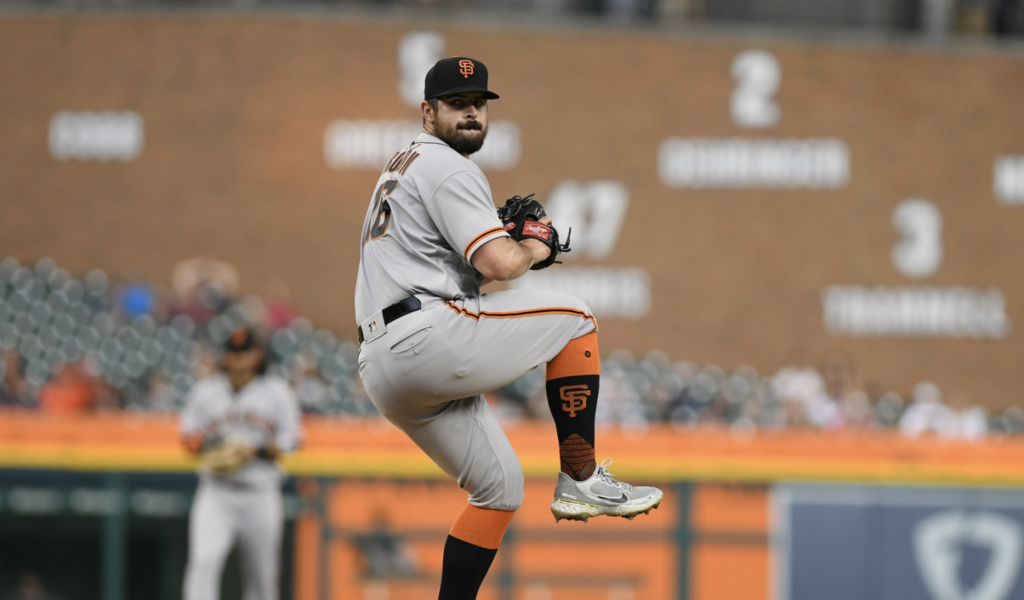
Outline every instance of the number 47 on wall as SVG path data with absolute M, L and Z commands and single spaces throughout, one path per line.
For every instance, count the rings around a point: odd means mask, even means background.
M 571 243 L 573 251 L 564 255 L 565 260 L 584 256 L 593 260 L 605 259 L 614 250 L 629 205 L 629 193 L 625 185 L 617 181 L 594 181 L 583 183 L 569 180 L 560 183 L 552 190 L 546 211 L 551 217 L 561 236 L 567 236 L 571 227 Z

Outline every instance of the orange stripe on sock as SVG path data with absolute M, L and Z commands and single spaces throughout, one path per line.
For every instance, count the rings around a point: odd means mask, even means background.
M 600 363 L 597 338 L 597 333 L 593 332 L 578 338 L 571 340 L 554 359 L 547 363 L 546 380 L 551 380 L 566 377 L 586 375 L 600 375 Z
M 451 536 L 480 547 L 495 550 L 499 548 L 505 531 L 513 516 L 515 511 L 504 511 L 480 508 L 472 505 L 467 505 L 455 521 L 449 533 Z

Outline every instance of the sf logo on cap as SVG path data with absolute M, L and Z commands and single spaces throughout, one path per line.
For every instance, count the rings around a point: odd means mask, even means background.
M 460 73 L 466 78 L 467 78 L 474 73 L 474 65 L 472 60 L 460 60 L 459 63 L 460 69 Z

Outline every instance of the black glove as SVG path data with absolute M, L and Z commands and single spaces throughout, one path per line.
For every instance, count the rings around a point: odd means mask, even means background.
M 561 261 L 556 260 L 559 253 L 570 251 L 569 242 L 571 235 L 571 228 L 565 244 L 560 244 L 557 229 L 539 222 L 546 214 L 542 205 L 531 194 L 526 197 L 515 196 L 507 200 L 504 206 L 497 209 L 497 215 L 504 225 L 504 229 L 514 240 L 519 241 L 526 239 L 536 239 L 548 246 L 551 251 L 546 259 L 532 266 L 530 270 L 541 270 Z

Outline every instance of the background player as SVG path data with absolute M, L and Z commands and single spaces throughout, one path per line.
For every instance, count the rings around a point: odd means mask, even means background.
M 487 89 L 487 69 L 480 61 L 459 57 L 440 60 L 426 75 L 422 134 L 384 166 L 365 219 L 355 301 L 360 340 L 359 373 L 374 404 L 470 494 L 469 503 L 454 523 L 445 545 L 440 600 L 474 599 L 513 514 L 523 500 L 523 472 L 516 456 L 481 393 L 501 387 L 546 362 L 547 394 L 558 435 L 561 470 L 551 507 L 555 517 L 583 520 L 605 514 L 630 518 L 657 506 L 663 494 L 655 488 L 631 486 L 616 480 L 595 460 L 594 423 L 600 372 L 596 321 L 583 301 L 565 294 L 537 291 L 508 291 L 482 296 L 480 286 L 488 281 L 516 279 L 537 265 L 551 263 L 550 218 L 529 224 L 536 237 L 515 241 L 497 216 L 486 176 L 468 157 L 482 147 L 488 126 L 488 100 L 499 97 Z
M 241 561 L 245 600 L 278 600 L 279 558 L 284 517 L 280 487 L 283 475 L 274 459 L 296 448 L 301 434 L 298 404 L 287 382 L 276 376 L 265 375 L 265 353 L 254 333 L 248 329 L 237 329 L 225 344 L 221 373 L 201 380 L 191 390 L 181 417 L 180 427 L 186 446 L 200 455 L 200 480 L 190 515 L 189 530 L 189 553 L 183 592 L 184 600 L 216 600 L 220 594 L 220 578 L 224 563 L 233 545 L 237 542 Z

